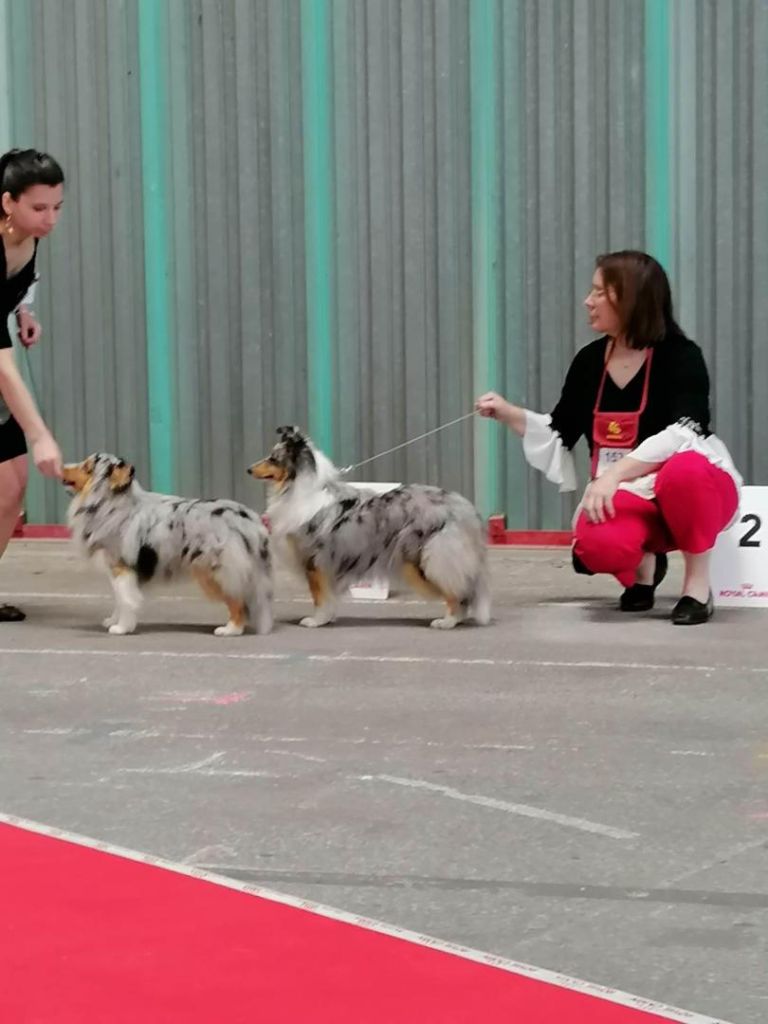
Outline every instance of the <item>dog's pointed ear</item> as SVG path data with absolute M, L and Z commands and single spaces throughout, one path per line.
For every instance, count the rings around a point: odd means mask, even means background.
M 285 440 L 294 438 L 300 435 L 300 432 L 298 427 L 294 425 L 287 425 L 276 428 L 278 436 Z
M 110 466 L 108 474 L 110 482 L 110 488 L 115 493 L 120 493 L 126 490 L 132 483 L 135 473 L 135 468 L 131 465 L 122 460 Z

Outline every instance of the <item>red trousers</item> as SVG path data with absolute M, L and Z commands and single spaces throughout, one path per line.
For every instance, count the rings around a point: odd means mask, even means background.
M 692 553 L 702 553 L 712 548 L 718 535 L 728 524 L 737 510 L 738 494 L 735 483 L 729 475 L 697 452 L 683 452 L 672 456 L 658 471 L 655 486 L 656 501 L 647 500 L 624 490 L 618 490 L 614 497 L 615 517 L 603 523 L 591 523 L 583 512 L 579 515 L 574 532 L 574 552 L 587 569 L 595 573 L 613 574 L 625 588 L 634 583 L 638 566 L 646 552 L 658 553 L 676 550 Z

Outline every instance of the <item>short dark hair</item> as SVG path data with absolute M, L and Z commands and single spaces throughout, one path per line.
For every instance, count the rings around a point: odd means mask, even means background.
M 627 344 L 630 348 L 641 349 L 655 345 L 668 336 L 673 335 L 684 337 L 684 333 L 674 319 L 671 290 L 667 274 L 657 260 L 648 254 L 637 250 L 625 250 L 599 255 L 595 264 L 602 274 L 604 288 L 615 293 L 615 308 L 620 320 Z
M 0 156 L 0 197 L 7 192 L 15 200 L 28 189 L 35 185 L 55 186 L 64 183 L 64 173 L 58 162 L 48 154 L 31 149 L 25 150 L 13 149 Z

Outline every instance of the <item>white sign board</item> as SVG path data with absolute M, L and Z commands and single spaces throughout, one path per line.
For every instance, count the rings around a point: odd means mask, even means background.
M 349 588 L 350 596 L 355 599 L 383 600 L 389 598 L 389 579 L 372 578 L 361 582 Z M 350 486 L 368 490 L 378 494 L 387 492 L 401 486 L 399 483 L 362 483 L 350 482 Z
M 713 551 L 711 569 L 712 589 L 715 605 L 722 607 L 743 607 L 768 608 L 768 487 L 749 486 L 742 489 L 741 504 L 737 519 L 730 529 L 720 534 Z

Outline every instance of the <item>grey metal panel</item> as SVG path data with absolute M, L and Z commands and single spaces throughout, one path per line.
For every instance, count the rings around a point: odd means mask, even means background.
M 682 0 L 672 7 L 672 48 L 677 58 L 674 63 L 672 85 L 675 100 L 672 112 L 672 132 L 677 144 L 673 150 L 672 208 L 676 213 L 676 229 L 673 233 L 673 261 L 669 271 L 677 286 L 676 312 L 678 320 L 685 330 L 693 334 L 696 323 L 697 285 L 700 256 L 697 241 L 697 204 L 700 191 L 702 139 L 697 122 L 697 68 L 700 33 L 697 26 L 696 9 L 700 0 Z
M 307 373 L 301 13 L 299 0 L 165 0 L 168 36 L 171 304 L 177 377 L 178 489 L 189 494 L 227 493 L 260 505 L 262 489 L 245 478 L 243 468 L 271 444 L 275 425 L 307 422 Z M 331 11 L 335 329 L 334 457 L 353 463 L 469 411 L 473 398 L 469 0 L 334 0 Z M 597 252 L 644 245 L 644 5 L 636 0 L 494 0 L 499 50 L 497 120 L 500 241 L 498 276 L 500 385 L 512 399 L 544 411 L 553 407 L 572 354 L 590 338 L 581 306 Z M 15 142 L 49 149 L 61 158 L 70 180 L 62 226 L 41 248 L 42 282 L 38 307 L 48 334 L 33 360 L 43 405 L 69 457 L 108 446 L 148 467 L 137 0 L 10 0 L 13 69 Z M 709 3 L 679 0 L 672 7 L 672 280 L 682 324 L 702 345 L 712 370 L 717 426 L 751 481 L 768 484 L 764 413 L 768 405 L 768 198 L 767 76 L 768 8 L 764 0 Z M 360 478 L 428 480 L 472 494 L 474 426 L 468 421 L 359 471 Z M 518 527 L 565 526 L 573 504 L 524 465 L 517 437 L 504 437 L 498 468 L 506 512 Z M 55 487 L 34 482 L 31 499 L 37 519 L 59 518 L 64 504 Z M 26 74 L 31 53 L 41 55 L 34 77 Z
M 172 114 L 168 119 L 170 135 L 170 173 L 173 199 L 168 208 L 170 227 L 169 249 L 172 254 L 174 281 L 171 324 L 175 333 L 175 358 L 178 401 L 176 425 L 178 440 L 175 453 L 178 470 L 178 490 L 184 494 L 194 494 L 201 486 L 205 454 L 200 398 L 206 374 L 203 367 L 205 354 L 200 345 L 198 328 L 201 301 L 197 285 L 197 269 L 199 260 L 204 257 L 198 227 L 201 207 L 195 193 L 194 126 L 193 105 L 190 101 L 193 88 L 193 29 L 196 19 L 189 17 L 189 0 L 169 0 L 167 7 L 168 27 L 168 48 L 167 57 L 169 100 Z
M 333 6 L 338 342 L 337 457 L 345 464 L 375 454 L 471 410 L 472 400 L 468 6 L 465 1 L 416 4 L 370 0 L 364 4 L 339 2 Z M 355 473 L 362 478 L 430 480 L 471 492 L 471 424 L 461 424 L 438 436 L 381 459 Z
M 300 45 L 298 7 L 275 0 L 257 4 L 236 0 L 198 0 L 193 5 L 179 0 L 170 6 L 170 85 L 173 116 L 172 181 L 175 270 L 173 281 L 177 331 L 179 463 L 179 489 L 186 493 L 231 495 L 256 505 L 263 504 L 263 490 L 245 476 L 245 467 L 272 445 L 275 426 L 285 422 L 306 423 L 306 384 L 303 189 L 301 134 Z
M 501 143 L 499 147 L 503 185 L 502 194 L 503 312 L 501 323 L 500 347 L 504 363 L 502 390 L 513 403 L 525 405 L 528 401 L 528 378 L 529 344 L 526 313 L 526 281 L 528 271 L 526 197 L 526 160 L 525 139 L 527 106 L 519 100 L 525 95 L 525 13 L 518 4 L 502 5 L 499 29 L 501 40 L 501 95 L 500 99 Z M 502 447 L 503 507 L 499 511 L 506 512 L 510 527 L 527 525 L 529 492 L 533 478 L 528 471 L 518 438 L 507 436 Z
M 763 412 L 768 394 L 768 377 L 765 352 L 767 322 L 765 297 L 767 228 L 764 189 L 766 162 L 766 86 L 765 61 L 768 8 L 764 2 L 746 3 L 686 4 L 677 14 L 675 46 L 685 59 L 676 86 L 677 122 L 677 206 L 674 212 L 678 257 L 672 274 L 684 328 L 701 344 L 711 371 L 715 429 L 728 445 L 749 483 L 768 483 L 768 462 L 764 448 L 766 432 Z
M 527 0 L 521 13 L 524 98 L 523 158 L 508 148 L 507 159 L 525 164 L 525 183 L 522 201 L 525 219 L 525 357 L 517 360 L 527 365 L 527 388 L 517 387 L 513 397 L 540 411 L 549 411 L 557 400 L 568 364 L 578 348 L 591 339 L 582 304 L 593 270 L 595 255 L 608 249 L 643 247 L 643 6 L 628 0 L 583 0 L 577 3 Z M 556 527 L 569 522 L 572 500 L 563 498 L 537 474 L 527 472 L 527 510 L 517 524 Z
M 357 461 L 370 449 L 370 411 L 372 407 L 369 334 L 370 264 L 364 257 L 369 245 L 368 140 L 365 121 L 365 90 L 358 86 L 365 78 L 366 55 L 365 46 L 366 13 L 364 5 L 348 2 L 335 4 L 333 12 L 334 149 L 335 159 L 334 206 L 336 214 L 336 274 L 335 305 L 337 320 L 337 364 L 339 374 L 335 443 L 339 458 L 347 464 Z
M 436 219 L 436 311 L 434 369 L 437 387 L 436 408 L 430 427 L 451 421 L 471 409 L 473 378 L 472 351 L 468 340 L 472 338 L 471 180 L 468 4 L 466 0 L 445 0 L 435 4 L 434 16 L 435 52 L 434 130 L 436 189 L 434 200 Z M 472 421 L 465 421 L 434 437 L 431 446 L 432 458 L 437 457 L 437 466 L 430 460 L 430 480 L 471 495 L 473 485 L 472 450 Z

